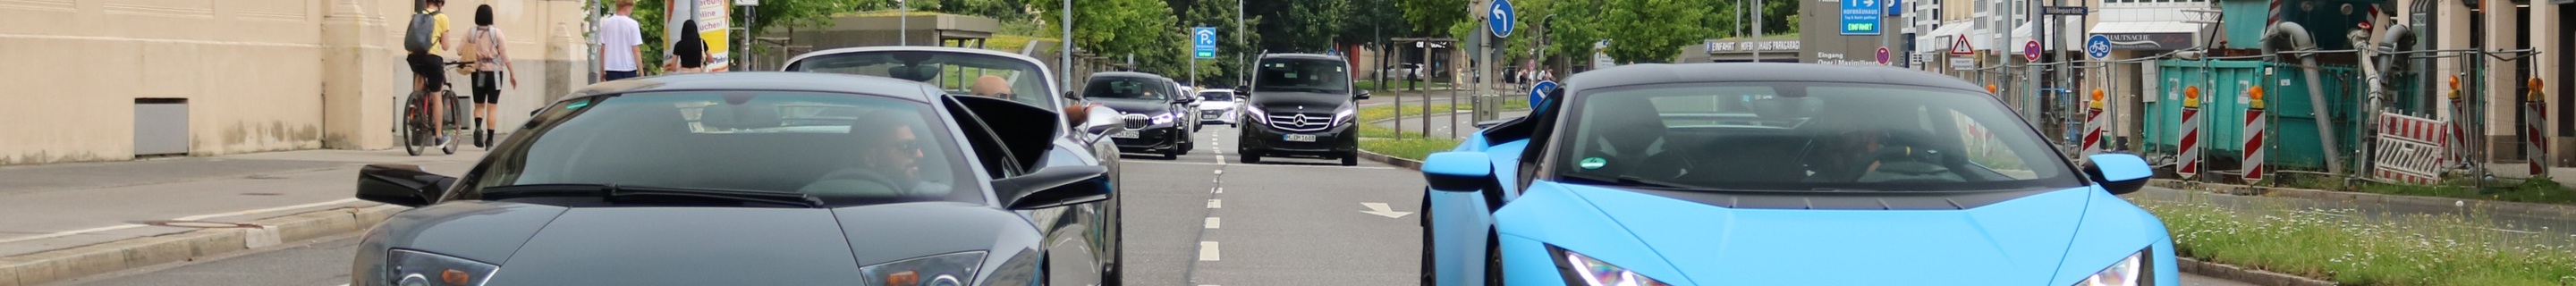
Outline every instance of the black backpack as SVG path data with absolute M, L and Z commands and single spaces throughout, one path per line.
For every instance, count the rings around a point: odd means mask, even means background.
M 436 16 L 441 12 L 433 11 L 426 13 L 416 13 L 412 18 L 403 42 L 404 50 L 414 54 L 428 54 L 436 42 L 436 35 L 434 30 L 436 23 Z

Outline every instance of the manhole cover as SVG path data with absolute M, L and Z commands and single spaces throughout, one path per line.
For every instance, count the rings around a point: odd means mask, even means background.
M 195 221 L 170 220 L 158 220 L 139 222 L 142 224 L 158 226 L 194 228 L 263 228 L 257 224 L 221 222 Z

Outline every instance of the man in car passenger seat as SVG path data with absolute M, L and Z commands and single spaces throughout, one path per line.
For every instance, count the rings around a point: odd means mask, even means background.
M 990 97 L 1016 101 L 1017 93 L 1012 91 L 1007 81 L 1001 77 L 992 75 L 985 75 L 977 78 L 971 88 L 972 95 Z

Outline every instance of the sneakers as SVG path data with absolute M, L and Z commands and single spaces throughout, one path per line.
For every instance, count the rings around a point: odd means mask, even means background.
M 487 148 L 487 139 L 488 130 L 484 130 L 487 132 L 476 132 L 472 135 L 473 139 L 472 145 L 478 148 Z M 476 125 L 483 125 L 484 118 L 475 118 L 474 120 Z
M 432 145 L 443 145 L 447 144 L 449 137 L 444 135 L 434 137 Z

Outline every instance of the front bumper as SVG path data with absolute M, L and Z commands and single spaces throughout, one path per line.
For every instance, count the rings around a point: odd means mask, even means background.
M 1222 123 L 1231 124 L 1239 122 L 1237 113 L 1232 109 L 1203 109 L 1198 111 L 1194 115 L 1199 122 L 1204 123 Z
M 1188 136 L 1183 129 L 1176 125 L 1163 125 L 1135 131 L 1139 134 L 1136 138 L 1111 138 L 1112 142 L 1123 152 L 1135 152 L 1165 150 L 1177 148 L 1184 135 Z
M 1334 158 L 1351 155 L 1356 152 L 1359 133 L 1354 123 L 1343 123 L 1333 127 L 1311 132 L 1298 132 L 1282 130 L 1253 121 L 1246 121 L 1245 126 L 1240 132 L 1241 136 L 1239 140 L 1244 152 L 1268 156 L 1316 156 Z M 1286 136 L 1290 134 L 1313 135 L 1316 139 L 1312 142 L 1287 141 Z

